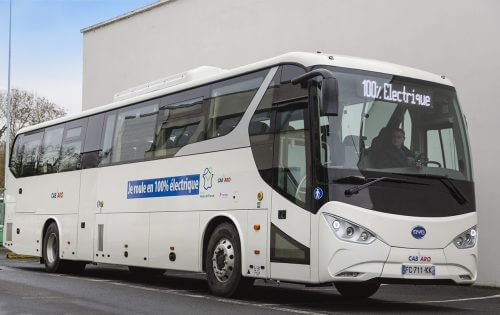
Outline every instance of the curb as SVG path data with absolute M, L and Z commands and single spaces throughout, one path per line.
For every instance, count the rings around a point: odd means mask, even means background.
M 6 254 L 6 258 L 9 259 L 39 259 L 39 257 L 26 255 L 21 255 L 11 252 L 9 252 Z

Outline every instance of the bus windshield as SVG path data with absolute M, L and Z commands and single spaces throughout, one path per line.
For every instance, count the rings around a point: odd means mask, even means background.
M 320 153 L 321 166 L 330 170 L 340 169 L 386 173 L 379 175 L 396 174 L 415 176 L 436 176 L 465 181 L 472 181 L 469 152 L 464 121 L 454 88 L 446 85 L 390 75 L 359 71 L 331 68 L 339 83 L 339 116 L 319 116 L 319 130 L 321 142 Z

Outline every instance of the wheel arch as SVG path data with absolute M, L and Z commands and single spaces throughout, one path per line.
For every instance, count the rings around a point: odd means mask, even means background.
M 228 223 L 233 225 L 237 230 L 240 241 L 241 258 L 242 268 L 243 269 L 245 258 L 245 248 L 243 235 L 241 226 L 238 222 L 235 217 L 229 214 L 217 214 L 212 217 L 205 225 L 203 231 L 201 241 L 201 266 L 203 271 L 206 271 L 205 265 L 206 253 L 207 248 L 210 237 L 217 226 L 223 223 Z

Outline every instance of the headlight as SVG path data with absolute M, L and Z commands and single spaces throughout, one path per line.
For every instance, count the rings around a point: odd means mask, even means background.
M 453 241 L 456 247 L 460 249 L 464 249 L 474 247 L 476 243 L 478 231 L 477 233 L 477 226 L 475 226 L 457 236 Z
M 365 228 L 339 217 L 324 213 L 324 216 L 328 224 L 333 231 L 337 238 L 341 240 L 351 242 L 365 244 L 369 244 L 373 242 L 376 238 L 375 234 Z

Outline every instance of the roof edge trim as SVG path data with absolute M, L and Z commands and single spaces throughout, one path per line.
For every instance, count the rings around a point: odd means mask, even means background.
M 80 30 L 81 33 L 86 33 L 90 31 L 94 30 L 122 20 L 127 19 L 131 17 L 153 9 L 155 8 L 171 2 L 176 1 L 177 0 L 160 0 L 153 3 L 143 7 L 134 10 L 120 15 L 115 17 L 93 25 L 87 27 Z

